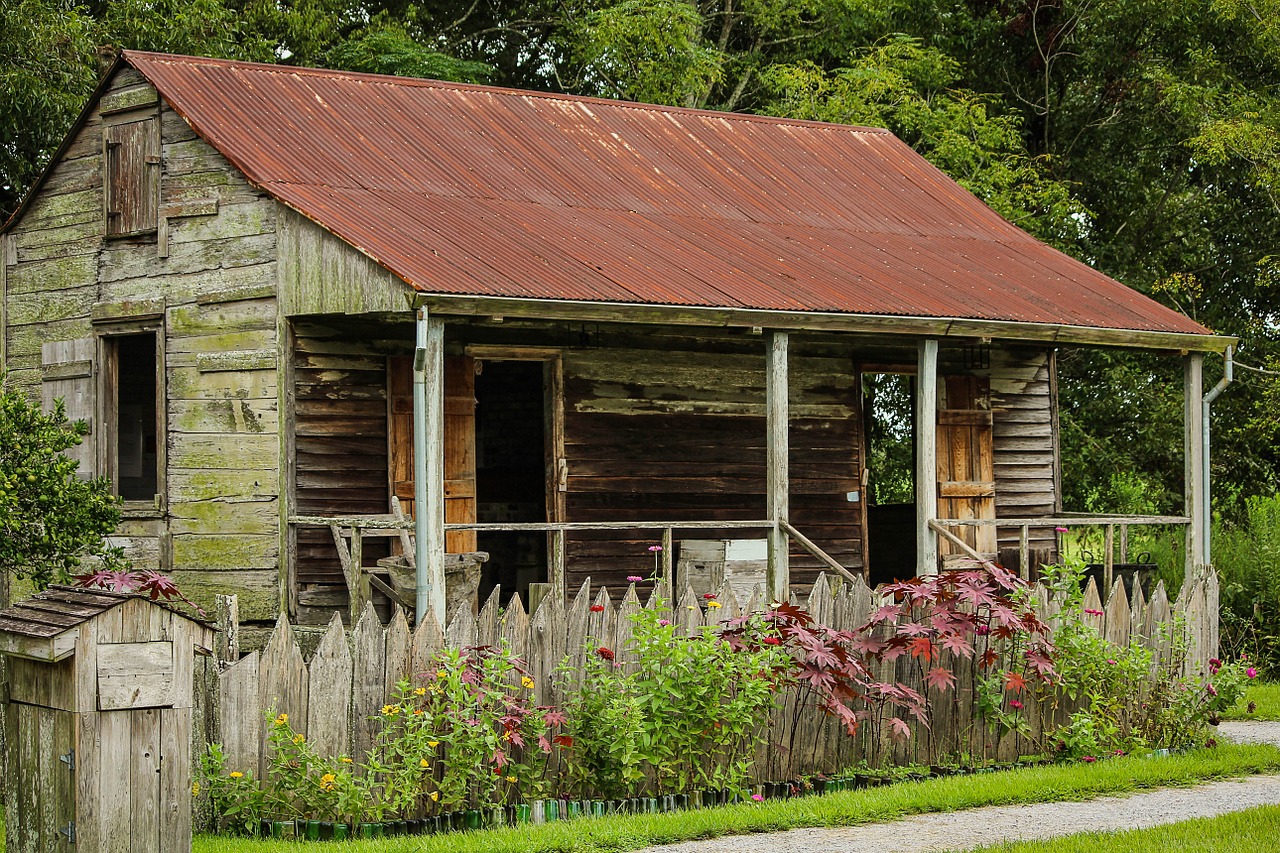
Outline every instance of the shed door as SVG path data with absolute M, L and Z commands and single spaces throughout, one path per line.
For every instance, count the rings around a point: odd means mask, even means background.
M 946 519 L 995 519 L 995 495 L 992 414 L 990 409 L 989 382 L 986 378 L 967 376 L 947 376 L 943 385 L 944 398 L 940 400 L 937 431 L 938 517 Z M 951 528 L 953 532 L 980 553 L 994 555 L 997 549 L 997 532 L 993 526 Z M 960 554 L 959 548 L 942 539 L 939 552 L 944 558 Z
M 475 382 L 475 360 L 467 356 L 445 356 L 444 439 L 445 523 L 476 523 Z M 389 433 L 390 472 L 393 492 L 400 499 L 407 515 L 414 514 L 413 442 L 413 382 L 411 357 L 391 357 L 388 361 L 390 410 Z M 447 553 L 475 552 L 477 535 L 474 530 L 447 532 L 445 547 Z
M 9 776 L 5 788 L 5 802 L 8 820 L 7 839 L 11 853 L 45 853 L 76 850 L 66 831 L 75 818 L 75 774 L 69 761 L 62 761 L 61 756 L 70 756 L 75 745 L 74 730 L 76 716 L 71 712 L 10 701 L 5 707 L 7 764 Z

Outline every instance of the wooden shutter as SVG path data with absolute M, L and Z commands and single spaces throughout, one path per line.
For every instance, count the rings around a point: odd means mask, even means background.
M 93 421 L 95 402 L 94 370 L 95 342 L 92 338 L 46 343 L 42 345 L 42 405 L 46 412 L 52 411 L 56 399 L 63 399 L 67 417 L 73 422 L 83 420 L 89 424 L 90 432 L 81 444 L 67 449 L 65 455 L 79 462 L 78 476 L 86 480 L 97 475 L 95 447 L 95 425 Z
M 104 145 L 106 234 L 111 237 L 156 231 L 158 223 L 160 144 L 158 120 L 152 116 L 143 120 L 107 126 L 103 132 Z
M 944 376 L 944 396 L 938 412 L 937 441 L 938 517 L 952 519 L 995 519 L 995 485 L 989 383 L 985 378 L 966 376 Z M 995 528 L 991 526 L 951 528 L 953 532 L 980 553 L 994 555 L 997 549 Z M 959 549 L 944 540 L 939 543 L 942 557 L 959 555 Z
M 476 519 L 475 386 L 474 359 L 463 356 L 445 356 L 444 445 L 445 523 L 474 523 Z M 413 393 L 412 358 L 392 356 L 389 360 L 388 394 L 390 403 L 389 442 L 392 493 L 399 497 L 407 515 L 414 514 L 413 437 Z M 446 535 L 446 551 L 451 554 L 475 551 L 477 547 L 476 531 L 454 531 Z

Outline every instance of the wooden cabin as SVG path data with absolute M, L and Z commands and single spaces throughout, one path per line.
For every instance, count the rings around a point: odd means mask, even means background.
M 647 577 L 710 543 L 766 560 L 763 578 L 775 596 L 812 582 L 820 569 L 858 573 L 875 582 L 926 572 L 972 551 L 1023 566 L 1053 554 L 1060 497 L 1054 355 L 1061 345 L 1157 349 L 1186 363 L 1188 468 L 1186 524 L 1192 564 L 1202 564 L 1201 360 L 1232 343 L 1013 227 L 886 131 L 428 81 L 126 51 L 101 84 L 37 185 L 0 232 L 0 340 L 8 384 L 91 422 L 91 438 L 76 450 L 83 473 L 108 477 L 126 504 L 119 538 L 138 565 L 171 571 L 192 598 L 237 591 L 243 618 L 269 620 L 283 608 L 302 623 L 321 623 L 359 590 L 360 571 L 415 545 L 389 517 L 394 498 L 411 517 L 418 499 L 433 573 L 445 554 L 488 553 L 479 585 L 513 591 Z M 433 451 L 415 470 L 414 435 Z

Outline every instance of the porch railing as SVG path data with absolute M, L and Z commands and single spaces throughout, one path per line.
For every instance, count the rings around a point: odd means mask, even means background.
M 1192 520 L 1186 516 L 1105 515 L 1063 513 L 1058 515 L 1036 518 L 974 519 L 935 519 L 930 522 L 931 529 L 966 552 L 970 557 L 983 558 L 966 543 L 946 528 L 953 527 L 980 527 L 1015 528 L 1019 530 L 1019 572 L 1024 579 L 1029 578 L 1030 566 L 1030 530 L 1034 528 L 1104 527 L 1103 564 L 1103 595 L 1109 595 L 1114 579 L 1116 531 L 1119 530 L 1120 554 L 1128 554 L 1129 528 L 1135 526 L 1188 526 Z

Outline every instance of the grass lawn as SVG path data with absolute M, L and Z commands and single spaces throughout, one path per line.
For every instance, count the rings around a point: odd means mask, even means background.
M 1230 711 L 1223 715 L 1224 720 L 1249 720 L 1280 721 L 1280 683 L 1253 682 L 1247 686 L 1245 697 Z M 1256 703 L 1256 712 L 1248 715 L 1246 708 L 1249 702 Z
M 1084 799 L 1155 787 L 1190 784 L 1206 779 L 1280 771 L 1280 749 L 1268 745 L 1226 746 L 1160 759 L 1125 757 L 1087 765 L 1051 765 L 997 773 L 945 778 L 821 796 L 667 814 L 593 818 L 531 827 L 462 834 L 326 844 L 316 849 L 364 853 L 467 851 L 471 853 L 517 853 L 523 851 L 590 853 L 630 850 L 646 846 L 724 835 L 774 831 L 805 827 L 845 826 L 890 820 L 910 814 L 950 811 L 980 806 Z M 272 842 L 197 835 L 193 853 L 297 853 L 295 842 Z
M 983 848 L 990 853 L 1115 853 L 1164 853 L 1169 850 L 1184 853 L 1221 853 L 1225 851 L 1272 851 L 1280 837 L 1280 806 L 1263 806 L 1214 818 L 1202 818 L 1149 829 L 1109 833 L 1089 832 L 1045 841 L 1010 843 Z

